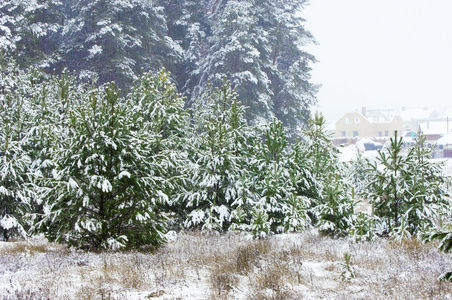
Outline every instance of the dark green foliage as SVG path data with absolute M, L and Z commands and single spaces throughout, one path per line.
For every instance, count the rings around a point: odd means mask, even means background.
M 59 50 L 62 57 L 60 64 L 56 65 L 57 70 L 66 67 L 77 72 L 81 78 L 90 81 L 95 75 L 101 84 L 106 82 L 115 81 L 118 86 L 126 92 L 130 91 L 133 82 L 138 76 L 141 69 L 158 71 L 164 66 L 171 68 L 172 64 L 178 61 L 180 55 L 178 49 L 167 35 L 165 22 L 165 18 L 161 16 L 160 8 L 155 2 L 138 0 L 111 1 L 97 0 L 93 1 L 79 0 L 64 0 L 66 7 L 71 9 L 65 12 L 66 21 L 60 35 L 63 42 Z
M 192 100 L 201 93 L 208 84 L 221 85 L 221 78 L 226 76 L 238 93 L 238 99 L 247 107 L 246 118 L 253 124 L 269 122 L 275 117 L 282 122 L 286 128 L 290 128 L 289 137 L 295 139 L 295 133 L 299 134 L 299 128 L 309 120 L 309 108 L 315 101 L 316 86 L 309 82 L 310 63 L 315 61 L 313 56 L 303 51 L 302 47 L 313 41 L 313 37 L 303 26 L 303 20 L 298 12 L 302 10 L 305 1 L 282 2 L 278 1 L 232 1 L 214 2 L 211 11 L 207 11 L 203 19 L 205 23 L 200 22 L 196 28 L 199 33 L 203 47 L 195 48 L 205 55 L 199 59 L 193 72 L 194 80 L 188 82 Z M 204 39 L 204 34 L 210 34 Z

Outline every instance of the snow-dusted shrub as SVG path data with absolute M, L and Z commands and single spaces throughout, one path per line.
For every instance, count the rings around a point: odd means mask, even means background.
M 271 231 L 271 223 L 269 220 L 269 216 L 265 209 L 264 210 L 261 206 L 257 206 L 252 213 L 251 226 L 251 231 L 254 237 L 262 238 L 268 236 Z

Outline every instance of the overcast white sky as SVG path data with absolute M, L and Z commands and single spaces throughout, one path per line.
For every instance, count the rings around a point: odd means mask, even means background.
M 313 65 L 312 82 L 322 84 L 318 97 L 318 107 L 312 109 L 321 111 L 329 122 L 335 122 L 347 111 L 361 111 L 362 106 L 372 109 L 391 109 L 429 107 L 452 106 L 452 0 L 312 0 L 301 15 L 306 19 L 305 28 L 312 32 L 319 44 L 307 47 L 308 52 L 314 54 L 319 62 Z

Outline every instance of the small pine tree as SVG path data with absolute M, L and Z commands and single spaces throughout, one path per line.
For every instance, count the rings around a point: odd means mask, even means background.
M 298 141 L 293 148 L 291 162 L 292 166 L 291 171 L 295 186 L 299 195 L 307 196 L 313 200 L 312 206 L 315 206 L 322 197 L 329 174 L 339 174 L 338 150 L 333 145 L 332 140 L 328 135 L 325 126 L 325 120 L 321 114 L 315 114 L 313 118 L 309 119 L 307 128 L 303 132 L 303 140 Z
M 347 184 L 351 185 L 357 195 L 364 193 L 368 185 L 367 181 L 369 168 L 368 167 L 368 161 L 364 158 L 362 154 L 358 152 L 357 156 L 353 160 L 349 162 L 345 162 L 342 174 Z
M 356 200 L 354 200 L 353 194 L 349 192 L 352 189 L 344 183 L 339 174 L 330 174 L 330 175 L 325 183 L 324 195 L 320 202 L 314 209 L 318 219 L 318 224 L 320 232 L 331 235 L 346 235 L 353 224 L 354 209 L 356 205 Z
M 253 180 L 260 198 L 258 206 L 265 210 L 268 216 L 272 232 L 297 231 L 301 230 L 307 227 L 311 220 L 307 214 L 310 201 L 307 197 L 298 194 L 291 179 L 291 172 L 290 168 L 292 165 L 289 161 L 290 157 L 287 151 L 288 143 L 288 138 L 283 124 L 275 119 L 269 124 L 262 129 L 262 141 L 258 149 L 256 164 L 252 168 Z
M 0 50 L 0 175 L 0 230 L 1 238 L 6 241 L 15 236 L 26 236 L 30 224 L 27 217 L 31 210 L 31 206 L 34 196 L 32 166 L 32 145 L 30 137 L 33 129 L 33 111 L 30 104 L 34 89 L 32 85 L 35 78 L 36 71 L 32 69 L 25 71 L 19 70 L 13 61 L 8 58 L 4 52 Z
M 209 90 L 200 97 L 194 105 L 193 111 L 194 133 L 189 142 L 190 146 L 188 150 L 191 163 L 187 165 L 187 173 L 189 177 L 189 184 L 183 196 L 184 209 L 181 211 L 186 227 L 200 227 L 207 230 L 227 230 L 231 225 L 235 229 L 239 228 L 234 224 L 235 220 L 243 225 L 245 218 L 249 218 L 250 208 L 253 204 L 252 192 L 244 182 L 248 176 L 245 164 L 248 155 L 247 142 L 252 134 L 248 128 L 243 116 L 245 108 L 236 100 L 237 95 L 231 88 L 229 83 L 224 81 L 222 87 L 214 90 Z
M 164 233 L 166 229 L 165 218 L 158 210 L 158 204 L 168 201 L 168 197 L 165 193 L 166 180 L 159 174 L 165 174 L 169 158 L 154 152 L 153 145 L 157 139 L 156 134 L 149 129 L 149 124 L 140 122 L 140 118 L 131 102 L 119 97 L 119 92 L 111 85 L 85 92 L 85 96 L 68 108 L 69 121 L 67 125 L 56 129 L 57 142 L 49 152 L 49 159 L 52 165 L 51 177 L 44 174 L 41 182 L 40 196 L 44 204 L 44 214 L 36 225 L 50 240 L 67 243 L 74 246 L 92 248 L 110 248 L 135 247 L 148 244 L 159 245 L 164 241 Z
M 371 241 L 376 237 L 375 232 L 376 234 L 375 224 L 378 218 L 375 215 L 362 212 L 358 212 L 353 215 L 352 223 L 349 229 L 349 234 L 352 240 L 356 242 L 363 241 Z
M 414 147 L 407 150 L 406 156 L 404 153 L 403 138 L 398 138 L 396 133 L 395 138 L 391 138 L 391 145 L 387 152 L 380 151 L 378 161 L 373 164 L 369 163 L 370 168 L 369 179 L 369 190 L 363 194 L 370 199 L 374 213 L 382 223 L 383 235 L 401 235 L 410 236 L 421 232 L 434 225 L 434 219 L 444 212 L 448 202 L 445 187 L 446 182 L 441 173 L 441 166 L 428 160 L 430 151 L 424 146 L 425 138 L 420 135 Z
M 429 228 L 436 227 L 434 221 L 442 214 L 448 211 L 450 203 L 447 189 L 448 179 L 443 175 L 442 168 L 443 164 L 436 162 L 430 160 L 432 152 L 432 148 L 425 144 L 426 137 L 419 133 L 416 138 L 415 145 L 409 155 L 413 156 L 409 163 L 409 175 L 407 181 L 409 186 L 408 195 L 405 202 L 403 218 L 407 225 L 407 230 L 412 234 L 425 231 Z
M 177 92 L 175 84 L 170 81 L 170 73 L 163 69 L 157 74 L 150 72 L 144 72 L 135 83 L 128 97 L 135 112 L 136 116 L 136 122 L 154 135 L 151 146 L 153 154 L 169 158 L 165 162 L 169 164 L 164 170 L 165 174 L 154 174 L 166 179 L 164 194 L 168 195 L 170 201 L 168 205 L 164 205 L 165 210 L 177 213 L 182 210 L 180 203 L 177 199 L 179 196 L 187 179 L 185 173 L 186 165 L 188 165 L 187 152 L 187 142 L 190 119 L 189 113 L 184 108 L 184 98 Z M 181 222 L 177 218 L 173 222 Z
M 352 196 L 351 189 L 342 177 L 342 169 L 338 159 L 338 151 L 334 146 L 325 128 L 325 120 L 321 114 L 316 114 L 308 121 L 308 127 L 304 130 L 303 135 L 304 139 L 296 143 L 291 152 L 289 161 L 291 166 L 289 169 L 290 179 L 298 196 L 310 198 L 310 202 L 308 207 L 310 219 L 319 226 L 321 232 L 334 235 L 339 234 L 345 234 L 351 225 L 352 217 L 356 203 Z
M 251 231 L 254 237 L 261 238 L 266 237 L 271 231 L 271 223 L 269 220 L 269 216 L 265 209 L 263 208 L 259 205 L 260 206 L 256 206 L 252 213 L 251 226 Z
M 391 145 L 386 153 L 384 150 L 379 152 L 378 160 L 372 164 L 368 163 L 371 169 L 369 176 L 369 193 L 363 195 L 369 198 L 373 208 L 373 213 L 380 218 L 385 223 L 385 228 L 383 234 L 387 234 L 400 225 L 400 217 L 402 213 L 402 204 L 407 188 L 404 181 L 408 168 L 408 161 L 413 156 L 409 155 L 405 158 L 402 156 L 403 146 L 402 138 L 398 138 L 397 134 L 390 141 Z
M 344 253 L 344 263 L 341 264 L 342 266 L 341 278 L 344 280 L 349 280 L 356 277 L 355 276 L 355 275 L 352 267 L 350 262 L 351 258 L 351 254 L 347 253 Z

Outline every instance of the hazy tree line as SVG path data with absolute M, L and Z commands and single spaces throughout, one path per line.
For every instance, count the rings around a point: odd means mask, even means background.
M 310 63 L 315 60 L 312 55 L 303 50 L 303 46 L 313 42 L 313 37 L 304 27 L 300 12 L 307 1 L 231 0 L 120 0 L 116 1 L 94 0 L 7 0 L 0 3 L 0 48 L 10 50 L 20 67 L 38 67 L 51 74 L 60 74 L 65 69 L 76 73 L 82 81 L 89 82 L 96 76 L 98 84 L 114 81 L 122 90 L 124 96 L 131 88 L 132 82 L 138 78 L 142 69 L 156 72 L 163 68 L 170 71 L 179 91 L 187 98 L 186 105 L 191 106 L 195 98 L 202 94 L 210 83 L 218 88 L 225 76 L 238 93 L 238 98 L 247 108 L 246 119 L 254 124 L 269 121 L 276 116 L 288 128 L 294 131 L 306 123 L 309 115 L 309 108 L 315 101 L 316 86 L 310 82 Z

